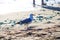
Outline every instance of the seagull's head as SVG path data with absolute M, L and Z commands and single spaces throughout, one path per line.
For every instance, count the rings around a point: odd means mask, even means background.
M 34 16 L 34 14 L 30 14 L 30 16 Z
M 34 14 L 30 14 L 30 18 L 33 19 Z

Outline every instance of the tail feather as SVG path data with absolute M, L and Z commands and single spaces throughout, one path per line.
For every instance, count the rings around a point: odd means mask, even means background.
M 21 20 L 20 22 L 15 23 L 18 24 L 22 25 L 22 24 Z

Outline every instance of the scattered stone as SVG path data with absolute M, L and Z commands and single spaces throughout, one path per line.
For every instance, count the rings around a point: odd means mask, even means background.
M 38 28 L 40 29 L 36 29 L 39 31 L 44 30 L 42 28 Z
M 60 27 L 60 25 L 55 25 L 56 27 Z
M 42 33 L 41 35 L 48 35 L 43 33 Z
M 32 34 L 33 33 L 29 32 L 26 34 L 31 36 Z
M 0 25 L 5 24 L 2 22 L 0 22 Z
M 59 20 L 60 20 L 60 18 L 56 19 Z
M 60 14 L 59 12 L 56 14 Z
M 43 18 L 43 16 L 37 16 L 36 18 L 40 21 L 42 22 Z
M 25 30 L 29 31 L 27 30 L 32 30 L 32 28 L 28 28 Z
M 0 40 L 2 38 L 4 38 L 4 36 L 0 36 Z
M 56 37 L 56 39 L 60 39 L 60 37 Z
M 50 21 L 49 21 L 45 23 L 48 23 L 46 24 L 55 23 Z

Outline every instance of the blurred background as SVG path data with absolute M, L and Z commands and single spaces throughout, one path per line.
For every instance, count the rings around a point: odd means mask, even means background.
M 23 11 L 27 11 L 34 10 L 33 4 L 33 0 L 24 0 L 26 1 L 22 0 L 0 0 L 0 15 L 6 14 L 12 12 L 16 12 Z M 44 0 L 44 4 L 45 3 L 50 6 L 53 4 L 54 4 L 60 3 L 60 0 Z M 36 5 L 40 5 L 39 8 L 40 8 L 42 1 L 43 0 L 35 0 Z M 57 5 L 55 5 L 55 6 L 56 6 Z

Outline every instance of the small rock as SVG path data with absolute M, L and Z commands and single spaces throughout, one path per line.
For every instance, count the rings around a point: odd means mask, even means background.
M 56 14 L 60 14 L 59 12 Z
M 60 37 L 56 37 L 56 39 L 60 39 Z
M 60 27 L 60 25 L 55 25 L 56 27 Z
M 55 22 L 48 21 L 47 24 L 53 23 Z
M 27 35 L 32 35 L 32 33 L 30 32 L 28 32 Z
M 4 36 L 0 36 L 0 40 L 2 38 L 4 38 Z
M 42 33 L 44 34 L 40 34 L 43 35 L 48 35 L 46 34 Z
M 39 30 L 44 30 L 40 28 L 41 29 L 36 29 Z
M 60 20 L 60 18 L 56 19 L 59 20 Z

